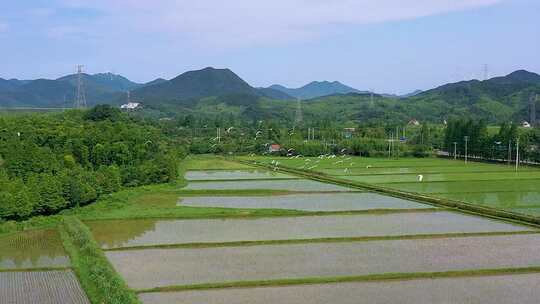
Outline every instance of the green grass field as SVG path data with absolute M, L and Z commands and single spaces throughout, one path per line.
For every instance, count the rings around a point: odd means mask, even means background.
M 390 159 L 385 158 L 345 157 L 338 156 L 334 158 L 300 158 L 244 157 L 243 160 L 253 160 L 269 164 L 278 162 L 278 167 L 283 166 L 323 173 L 352 181 L 377 185 L 394 189 L 477 204 L 540 217 L 540 169 L 531 167 L 520 167 L 517 172 L 513 165 L 479 163 L 456 160 L 433 158 L 420 159 L 412 158 Z M 419 175 L 423 175 L 423 181 L 419 182 Z

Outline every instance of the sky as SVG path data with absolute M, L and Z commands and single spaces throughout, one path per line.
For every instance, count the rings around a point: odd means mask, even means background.
M 21 79 L 54 78 L 75 72 L 77 64 L 83 64 L 87 73 L 112 72 L 138 82 L 147 82 L 159 77 L 170 79 L 184 72 L 208 67 L 229 68 L 253 86 L 280 84 L 290 87 L 298 87 L 315 80 L 340 81 L 361 90 L 401 94 L 420 89 L 429 89 L 445 83 L 476 78 L 483 79 L 486 64 L 488 77 L 504 75 L 520 68 L 540 73 L 540 0 L 330 0 L 227 0 L 20 0 L 0 2 L 0 77 Z

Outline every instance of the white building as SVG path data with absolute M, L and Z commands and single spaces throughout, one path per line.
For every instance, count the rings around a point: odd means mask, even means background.
M 129 110 L 133 110 L 138 108 L 140 105 L 140 103 L 133 102 L 129 102 L 120 106 L 121 109 Z
M 414 119 L 410 120 L 408 123 L 409 125 L 418 126 L 420 125 L 420 122 L 418 120 Z

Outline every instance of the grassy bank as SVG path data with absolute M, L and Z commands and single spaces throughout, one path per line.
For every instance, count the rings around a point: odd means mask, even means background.
M 93 238 L 89 229 L 78 219 L 74 217 L 65 217 L 60 230 L 65 248 L 70 257 L 75 272 L 82 286 L 92 303 L 97 304 L 141 304 L 134 292 L 129 289 L 121 277 L 115 271 Z

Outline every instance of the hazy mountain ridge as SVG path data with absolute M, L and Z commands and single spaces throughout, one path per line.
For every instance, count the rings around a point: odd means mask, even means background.
M 83 81 L 89 106 L 98 103 L 120 104 L 126 102 L 126 91 L 131 90 L 132 100 L 140 102 L 150 107 L 166 108 L 174 112 L 187 109 L 204 112 L 218 113 L 232 113 L 250 118 L 254 117 L 268 119 L 294 116 L 295 106 L 290 100 L 295 98 L 286 91 L 304 89 L 303 96 L 297 91 L 293 94 L 307 100 L 304 104 L 305 117 L 329 117 L 328 121 L 368 121 L 385 120 L 389 121 L 415 119 L 426 121 L 440 122 L 452 117 L 464 117 L 468 116 L 493 122 L 528 120 L 529 98 L 540 91 L 540 75 L 522 70 L 516 71 L 505 76 L 492 78 L 484 81 L 472 80 L 446 84 L 423 92 L 416 91 L 406 96 L 397 96 L 364 92 L 345 86 L 338 82 L 313 82 L 299 89 L 290 89 L 277 85 L 266 88 L 254 88 L 229 69 L 206 68 L 201 70 L 186 72 L 170 80 L 158 79 L 145 84 L 139 84 L 131 81 L 124 77 L 108 73 L 92 75 L 83 74 Z M 40 79 L 29 81 L 0 79 L 0 107 L 68 107 L 72 105 L 76 93 L 77 75 L 68 75 L 55 80 Z
M 0 78 L 0 107 L 69 107 L 73 105 L 77 90 L 78 74 L 71 74 L 53 80 L 49 79 L 23 80 L 14 79 L 6 80 Z M 133 82 L 123 76 L 110 73 L 100 73 L 91 75 L 84 73 L 82 75 L 83 85 L 87 102 L 90 105 L 101 103 L 117 103 L 124 98 L 125 92 L 147 85 Z
M 328 81 L 314 81 L 299 88 L 288 88 L 280 85 L 275 84 L 267 88 L 280 91 L 289 95 L 296 98 L 305 99 L 310 99 L 319 97 L 324 96 L 340 94 L 355 93 L 365 93 L 365 91 L 361 91 L 359 90 L 343 84 L 337 81 L 330 82 Z

